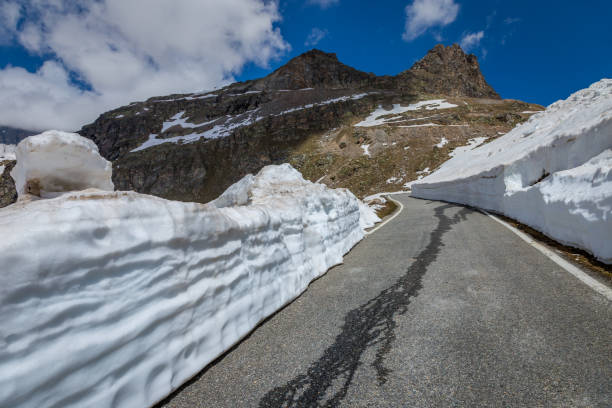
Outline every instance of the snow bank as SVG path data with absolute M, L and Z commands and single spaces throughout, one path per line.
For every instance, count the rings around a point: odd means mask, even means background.
M 0 144 L 0 161 L 9 160 L 15 160 L 15 151 L 16 147 L 15 145 L 5 144 Z
M 475 149 L 463 152 L 443 164 L 438 171 L 412 185 L 412 194 L 418 197 L 443 200 L 472 205 L 504 214 L 530 226 L 565 244 L 588 250 L 604 262 L 612 263 L 612 178 L 610 154 L 612 147 L 612 79 L 604 79 L 587 88 L 551 105 L 542 113 L 537 113 L 526 122 L 496 140 Z
M 29 194 L 44 197 L 52 196 L 62 192 L 82 190 L 89 188 L 112 191 L 114 187 L 111 180 L 112 172 L 112 164 L 99 155 L 98 148 L 92 141 L 77 134 L 51 130 L 25 139 L 18 144 L 15 152 L 17 163 L 11 172 L 20 199 Z
M 22 201 L 0 210 L 0 231 L 6 231 L 0 243 L 0 315 L 3 319 L 0 334 L 0 407 L 143 407 L 152 405 L 170 393 L 229 348 L 265 318 L 302 293 L 309 283 L 341 261 L 343 255 L 364 236 L 363 225 L 373 213 L 346 189 L 333 190 L 304 180 L 290 165 L 265 167 L 257 176 L 247 176 L 211 204 L 179 203 L 136 193 L 93 190 L 67 193 L 53 199 Z

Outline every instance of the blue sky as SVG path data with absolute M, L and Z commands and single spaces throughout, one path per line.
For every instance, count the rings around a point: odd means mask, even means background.
M 0 124 L 40 130 L 50 127 L 73 131 L 109 109 L 152 96 L 214 88 L 235 80 L 253 79 L 265 75 L 294 57 L 312 48 L 336 53 L 341 61 L 358 69 L 379 74 L 395 74 L 407 69 L 437 43 L 459 43 L 478 56 L 485 78 L 502 96 L 547 105 L 612 74 L 612 2 L 600 0 L 577 2 L 564 1 L 384 0 L 379 2 L 356 0 L 176 0 L 3 0 L 0 4 Z

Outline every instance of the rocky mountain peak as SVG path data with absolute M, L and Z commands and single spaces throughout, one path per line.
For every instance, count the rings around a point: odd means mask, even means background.
M 486 81 L 480 70 L 477 57 L 472 54 L 466 54 L 458 44 L 447 46 L 439 44 L 432 49 L 420 60 L 415 63 L 411 68 L 400 75 L 408 76 L 426 84 L 437 93 L 454 96 L 486 97 L 499 99 L 500 97 Z
M 313 49 L 296 57 L 266 77 L 256 81 L 254 89 L 262 89 L 280 90 L 278 89 L 293 90 L 308 88 L 325 88 L 329 89 L 358 87 L 363 85 L 375 75 L 357 70 L 340 62 L 335 53 L 327 53 L 317 49 Z

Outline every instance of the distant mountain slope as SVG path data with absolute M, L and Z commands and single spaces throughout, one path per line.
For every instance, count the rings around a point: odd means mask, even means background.
M 26 137 L 39 133 L 39 132 L 3 126 L 0 126 L 0 144 L 17 144 Z
M 410 69 L 396 76 L 379 76 L 354 69 L 338 61 L 336 55 L 315 50 L 300 55 L 264 78 L 233 84 L 213 92 L 163 96 L 128 105 L 103 114 L 93 123 L 82 128 L 80 133 L 96 142 L 103 156 L 114 162 L 114 182 L 117 189 L 132 190 L 178 200 L 205 202 L 212 200 L 247 173 L 257 173 L 264 165 L 291 162 L 299 166 L 304 147 L 312 145 L 312 141 L 335 129 L 348 129 L 381 106 L 404 105 L 428 98 L 486 98 L 499 101 L 499 96 L 486 82 L 482 76 L 475 56 L 465 54 L 458 45 L 446 47 L 438 45 Z M 507 126 L 523 119 L 519 113 L 514 112 L 512 117 L 503 121 Z M 389 176 L 383 171 L 376 176 L 384 182 Z M 304 158 L 304 171 L 308 171 L 309 159 Z M 337 155 L 342 158 L 351 150 L 342 150 Z M 327 172 L 334 170 L 326 165 L 320 165 Z M 356 128 L 354 135 L 363 131 Z M 355 193 L 368 193 L 363 189 Z

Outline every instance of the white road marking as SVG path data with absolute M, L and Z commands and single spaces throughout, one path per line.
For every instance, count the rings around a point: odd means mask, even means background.
M 399 208 L 393 215 L 370 231 L 365 232 L 366 237 L 367 236 L 373 233 L 384 226 L 385 225 L 396 217 L 402 212 L 403 208 L 403 204 L 400 202 L 394 199 L 389 196 L 387 196 L 387 198 L 395 203 Z
M 545 255 L 558 265 L 595 291 L 606 297 L 610 301 L 612 301 L 612 289 L 588 275 L 543 245 L 535 241 L 533 238 L 495 216 L 482 209 L 480 210 L 488 216 L 501 224 L 513 232 L 522 239 Z

